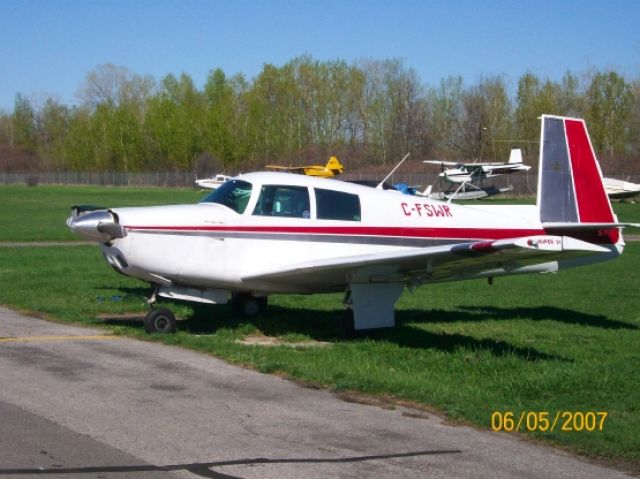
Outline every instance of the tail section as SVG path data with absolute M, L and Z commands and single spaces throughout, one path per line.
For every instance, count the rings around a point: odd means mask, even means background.
M 548 233 L 570 236 L 593 243 L 606 244 L 621 244 L 620 227 L 604 188 L 601 170 L 593 149 L 584 120 L 557 116 L 543 115 L 542 120 L 537 204 L 539 209 L 540 220 Z
M 542 115 L 541 143 L 537 203 L 539 207 L 541 222 L 546 223 L 583 223 L 612 224 L 617 221 L 603 185 L 602 174 L 589 137 L 584 120 L 562 117 Z
M 334 175 L 338 175 L 344 172 L 344 167 L 335 156 L 331 156 L 328 161 L 325 167 L 326 170 L 331 171 Z
M 508 164 L 521 164 L 523 163 L 522 152 L 520 148 L 512 148 L 510 154 L 508 162 Z

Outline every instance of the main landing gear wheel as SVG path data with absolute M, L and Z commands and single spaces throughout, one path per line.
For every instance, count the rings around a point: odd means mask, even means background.
M 265 310 L 267 306 L 267 297 L 256 297 L 246 293 L 239 293 L 232 296 L 232 303 L 233 309 L 236 314 L 249 318 L 254 317 Z
M 176 319 L 173 313 L 169 310 L 165 308 L 154 308 L 148 313 L 144 319 L 144 325 L 146 333 L 174 333 L 176 330 Z

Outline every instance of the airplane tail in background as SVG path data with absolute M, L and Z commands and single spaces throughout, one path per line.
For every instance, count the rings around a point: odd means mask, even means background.
M 338 175 L 344 172 L 344 167 L 335 156 L 331 156 L 325 166 L 325 169 L 331 171 L 334 175 Z
M 617 243 L 620 238 L 617 220 L 603 185 L 602 173 L 591 143 L 584 120 L 557 116 L 543 115 L 541 132 L 537 203 L 541 222 L 547 231 L 574 236 L 579 236 L 591 242 L 602 243 Z
M 508 164 L 521 164 L 523 163 L 522 152 L 520 148 L 512 148 L 510 154 L 508 162 Z

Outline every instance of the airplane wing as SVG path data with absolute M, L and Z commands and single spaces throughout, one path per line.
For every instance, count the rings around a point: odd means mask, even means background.
M 460 165 L 460 162 L 447 161 L 433 160 L 423 160 L 423 163 L 439 165 L 451 166 L 455 166 Z
M 274 170 L 287 171 L 291 170 L 294 167 L 289 167 L 277 165 L 266 165 L 265 168 Z
M 445 166 L 449 166 L 464 167 L 470 170 L 481 170 L 486 173 L 497 174 L 511 173 L 517 171 L 527 171 L 532 167 L 529 165 L 525 165 L 521 163 L 498 163 L 476 162 L 456 162 L 448 161 L 428 160 L 424 160 L 423 163 Z
M 501 174 L 510 173 L 518 171 L 528 171 L 532 166 L 521 164 L 485 164 L 481 165 L 482 169 L 485 173 L 496 174 Z
M 429 160 L 424 160 L 423 163 L 433 164 L 437 165 L 454 166 L 458 167 L 463 166 L 467 168 L 492 167 L 508 166 L 506 163 L 495 163 L 479 162 L 475 161 L 473 162 L 451 161 Z
M 265 168 L 282 171 L 302 171 L 311 167 L 307 166 L 290 166 L 270 165 L 266 165 Z
M 506 273 L 531 272 L 528 267 L 576 257 L 611 252 L 607 248 L 565 236 L 540 235 L 501 240 L 478 241 L 431 247 L 353 256 L 331 258 L 306 262 L 284 269 L 269 270 L 243 277 L 243 281 L 292 282 L 301 285 L 308 283 L 317 289 L 318 285 L 328 285 L 359 283 L 382 283 L 401 282 L 407 285 L 495 276 Z

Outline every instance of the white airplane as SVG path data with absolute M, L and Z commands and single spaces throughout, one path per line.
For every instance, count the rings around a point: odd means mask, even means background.
M 605 189 L 609 198 L 616 199 L 629 199 L 634 197 L 640 195 L 640 184 L 630 182 L 607 177 L 604 177 L 603 180 Z
M 149 299 L 150 311 L 144 321 L 147 332 L 174 332 L 176 319 L 169 309 L 153 307 L 157 296 L 178 300 L 217 304 L 230 301 L 249 316 L 265 308 L 268 294 L 345 292 L 348 323 L 355 330 L 394 326 L 394 305 L 404 289 L 431 283 L 500 276 L 527 273 L 544 273 L 616 258 L 624 251 L 621 229 L 602 184 L 602 176 L 583 120 L 543 115 L 537 205 L 458 205 L 340 181 L 276 172 L 246 173 L 224 184 L 197 204 L 89 210 L 76 206 L 66 224 L 85 238 L 99 242 L 106 260 L 116 271 L 149 283 L 154 289 Z
M 218 174 L 213 177 L 197 179 L 197 177 L 195 181 L 196 185 L 204 189 L 217 189 L 221 185 L 232 179 L 231 176 L 220 174 Z
M 527 171 L 532 167 L 523 163 L 521 148 L 512 148 L 508 162 L 461 162 L 426 160 L 422 163 L 441 165 L 442 171 L 438 174 L 441 179 L 456 186 L 455 190 L 432 193 L 430 187 L 422 196 L 429 196 L 435 199 L 476 199 L 510 191 L 512 187 L 498 188 L 494 186 L 488 187 L 475 185 L 473 182 L 495 177 L 520 171 Z
M 523 163 L 521 149 L 517 148 L 512 148 L 508 162 L 470 162 L 466 163 L 462 162 L 443 161 L 433 160 L 424 160 L 423 163 L 440 165 L 443 171 L 438 175 L 450 183 L 468 183 L 474 180 L 479 179 L 489 178 L 521 171 L 527 171 L 532 167 Z

